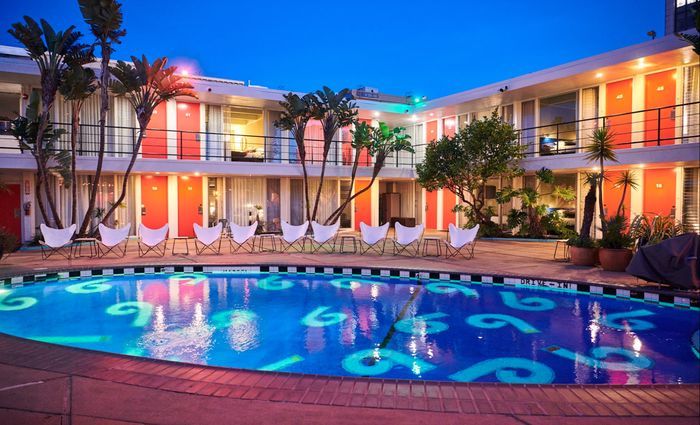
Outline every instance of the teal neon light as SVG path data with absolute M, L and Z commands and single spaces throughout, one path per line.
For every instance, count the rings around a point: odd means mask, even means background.
M 74 336 L 42 336 L 29 338 L 38 341 L 56 344 L 83 344 L 102 343 L 107 342 L 111 340 L 111 336 L 105 335 L 78 335 Z
M 153 310 L 153 305 L 147 302 L 133 301 L 123 302 L 112 305 L 106 309 L 106 313 L 117 316 L 124 315 L 135 315 L 133 320 L 131 326 L 136 327 L 145 327 L 150 321 Z
M 35 298 L 31 297 L 18 297 L 10 299 L 10 297 L 13 291 L 0 289 L 0 311 L 17 311 L 26 309 L 31 307 L 39 301 Z
M 516 293 L 504 291 L 500 293 L 503 303 L 507 306 L 511 308 L 526 311 L 546 311 L 554 309 L 556 307 L 556 303 L 550 299 L 539 297 L 529 297 L 518 299 Z
M 208 280 L 208 278 L 206 275 L 199 273 L 178 273 L 168 278 L 169 282 L 172 283 L 181 284 L 189 286 L 195 286 L 199 284 Z
M 211 322 L 214 327 L 218 329 L 222 329 L 234 326 L 245 324 L 256 321 L 258 317 L 255 313 L 249 310 L 239 309 L 232 310 L 227 310 L 218 312 L 213 315 L 211 319 Z
M 332 307 L 326 306 L 320 306 L 305 316 L 301 321 L 303 325 L 311 327 L 323 327 L 335 325 L 344 321 L 348 318 L 347 314 L 340 312 L 333 312 L 323 313 Z
M 294 286 L 294 282 L 286 279 L 282 279 L 278 276 L 270 276 L 262 279 L 259 279 L 255 282 L 257 287 L 264 290 L 272 291 L 276 291 L 288 289 Z
M 430 283 L 424 286 L 427 290 L 433 293 L 442 294 L 451 294 L 456 292 L 460 292 L 468 297 L 478 297 L 478 293 L 476 290 L 459 284 L 446 282 L 436 282 L 434 283 Z
M 303 361 L 305 359 L 301 356 L 297 355 L 293 355 L 286 358 L 259 368 L 257 370 L 264 371 L 275 371 L 284 369 L 296 363 Z
M 534 333 L 539 333 L 540 331 L 528 323 L 523 320 L 513 316 L 500 314 L 478 314 L 467 317 L 466 320 L 467 324 L 476 327 L 486 329 L 494 329 L 501 328 L 507 325 L 511 325 L 523 333 L 529 334 Z
M 401 332 L 415 335 L 440 333 L 447 330 L 449 327 L 446 323 L 435 320 L 441 318 L 447 317 L 450 315 L 440 312 L 416 316 L 414 318 L 404 319 L 395 323 L 394 328 Z
M 66 287 L 65 290 L 70 293 L 77 294 L 86 294 L 102 292 L 109 290 L 113 286 L 106 283 L 109 279 L 103 278 L 101 279 L 96 279 L 74 284 Z
M 592 368 L 626 372 L 635 372 L 653 367 L 653 361 L 647 357 L 641 354 L 624 348 L 605 346 L 597 347 L 590 350 L 590 356 L 589 356 L 563 348 L 555 346 L 545 347 L 544 350 L 558 356 L 574 361 L 578 364 L 583 364 Z M 626 358 L 628 361 L 608 361 L 606 360 L 610 355 L 614 355 Z
M 608 314 L 600 318 L 600 324 L 607 327 L 620 330 L 624 330 L 639 331 L 653 329 L 656 327 L 653 323 L 645 320 L 637 319 L 639 317 L 646 317 L 656 315 L 653 312 L 643 309 L 641 310 L 635 310 L 627 312 Z
M 337 278 L 332 280 L 328 283 L 340 289 L 349 289 L 354 290 L 364 285 L 384 285 L 384 283 L 380 282 L 362 279 L 352 278 Z
M 494 374 L 499 381 L 504 383 L 519 384 L 544 384 L 551 383 L 555 377 L 554 371 L 543 363 L 521 358 L 509 357 L 503 357 L 486 360 L 475 364 L 468 368 L 448 376 L 450 379 L 461 382 L 472 382 L 484 376 Z M 523 371 L 527 373 L 525 376 L 517 371 Z
M 436 366 L 425 361 L 393 350 L 385 349 L 369 349 L 356 352 L 344 358 L 342 362 L 342 367 L 350 373 L 362 376 L 372 376 L 384 374 L 398 365 L 407 368 L 417 375 L 434 370 Z

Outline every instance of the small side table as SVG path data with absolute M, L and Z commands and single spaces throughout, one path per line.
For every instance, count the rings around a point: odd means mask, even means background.
M 423 238 L 423 242 L 422 255 L 425 256 L 435 256 L 437 257 L 442 256 L 442 250 L 441 248 L 442 238 L 437 236 L 428 236 Z M 431 243 L 435 246 L 435 250 L 436 254 L 435 255 L 429 254 L 428 249 Z
M 189 255 L 189 237 L 183 236 L 179 236 L 177 237 L 169 238 L 173 240 L 173 241 L 172 252 L 171 250 L 172 255 L 180 254 Z M 175 251 L 176 245 L 176 241 L 180 240 L 184 241 L 185 245 L 185 251 L 176 253 Z
M 340 238 L 340 248 L 339 252 L 344 253 L 348 252 L 357 253 L 357 240 L 356 236 L 352 235 L 341 235 Z M 351 252 L 348 248 L 348 250 L 345 250 L 345 244 L 346 240 L 351 242 L 353 248 Z
M 569 245 L 567 244 L 567 240 L 557 240 L 555 246 L 554 256 L 554 260 L 568 262 L 570 258 L 569 257 Z M 559 250 L 560 244 L 563 244 L 563 256 L 564 257 L 560 258 L 557 256 Z
M 273 233 L 264 233 L 257 235 L 258 239 L 259 239 L 258 244 L 258 248 L 259 252 L 273 252 L 277 251 L 276 242 L 277 235 Z M 265 240 L 271 240 L 272 244 L 272 250 L 265 248 Z
M 72 257 L 82 258 L 80 257 L 92 258 L 97 257 L 98 251 L 97 244 L 97 240 L 94 238 L 77 238 L 73 240 L 72 251 Z M 89 255 L 83 255 L 82 251 L 83 243 L 89 247 L 90 253 Z

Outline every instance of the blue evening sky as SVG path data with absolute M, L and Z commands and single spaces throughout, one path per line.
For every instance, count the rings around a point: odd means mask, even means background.
M 365 85 L 378 88 L 383 92 L 401 95 L 410 93 L 435 98 L 648 40 L 646 32 L 652 29 L 663 36 L 664 0 L 479 0 L 385 1 L 381 0 L 321 1 L 236 1 L 124 0 L 125 27 L 128 33 L 114 56 L 126 60 L 130 55 L 167 56 L 176 63 L 186 63 L 203 75 L 241 80 L 278 89 L 308 91 L 327 85 L 335 89 Z M 56 29 L 74 23 L 85 33 L 76 0 L 11 0 L 5 2 L 0 17 L 0 44 L 18 45 L 5 30 L 24 15 L 47 19 Z

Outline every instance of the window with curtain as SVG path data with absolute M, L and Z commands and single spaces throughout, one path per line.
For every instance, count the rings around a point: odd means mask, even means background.
M 581 93 L 581 118 L 582 120 L 580 124 L 580 141 L 579 146 L 586 146 L 592 135 L 594 130 L 598 127 L 598 120 L 597 120 L 599 112 L 598 107 L 599 102 L 598 93 L 598 87 L 589 88 L 583 89 Z
M 226 160 L 226 152 L 224 147 L 225 141 L 225 136 L 223 135 L 224 125 L 224 119 L 222 106 L 217 105 L 205 105 L 206 133 L 206 156 L 207 160 L 211 160 L 222 161 Z
M 226 187 L 227 191 L 226 196 L 228 221 L 240 225 L 248 225 L 255 221 L 257 216 L 261 220 L 265 220 L 264 208 L 265 202 L 265 178 L 261 177 L 231 177 L 227 179 Z
M 320 196 L 316 218 L 317 221 L 323 224 L 330 215 L 339 205 L 338 184 L 338 180 L 333 180 L 326 178 L 324 181 Z M 313 210 L 319 183 L 319 179 L 309 179 L 309 186 L 310 208 Z
M 700 168 L 684 168 L 683 173 L 684 178 L 683 191 L 683 212 L 682 221 L 688 231 L 700 232 Z
M 280 178 L 268 178 L 266 184 L 266 204 L 265 231 L 281 231 L 281 226 L 280 222 L 281 214 L 281 206 L 280 202 L 281 198 L 280 189 Z
M 577 92 L 572 92 L 555 96 L 540 99 L 539 104 L 539 108 L 540 124 L 539 133 L 540 155 L 567 153 L 575 152 L 577 137 Z
M 536 145 L 535 126 L 535 100 L 529 100 L 531 101 L 522 102 L 521 107 L 522 124 L 521 129 L 522 129 L 521 136 L 521 145 L 526 146 L 526 154 L 535 154 Z
M 682 134 L 683 136 L 682 143 L 695 143 L 700 142 L 700 104 L 697 103 L 684 106 L 682 112 Z M 683 103 L 686 104 L 700 101 L 700 66 L 687 66 L 683 70 Z
M 512 125 L 514 124 L 514 108 L 512 104 L 510 105 L 506 105 L 501 107 L 501 113 L 500 111 L 501 118 L 503 121 Z

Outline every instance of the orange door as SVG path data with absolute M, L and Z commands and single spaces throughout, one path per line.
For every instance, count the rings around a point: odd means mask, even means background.
M 674 70 L 671 70 L 648 75 L 645 78 L 645 109 L 656 109 L 645 113 L 645 145 L 647 146 L 675 144 L 675 127 L 674 108 L 669 107 L 675 104 L 676 83 Z
M 607 218 L 616 215 L 622 197 L 623 187 L 615 184 L 619 179 L 622 171 L 606 171 L 606 178 L 603 188 L 603 198 Z M 624 211 L 623 216 L 630 218 L 631 199 L 631 188 L 628 187 L 625 195 L 625 199 L 623 205 Z
M 200 160 L 200 144 L 199 140 L 200 124 L 200 105 L 196 103 L 177 102 L 177 137 L 178 159 Z
M 142 222 L 146 227 L 153 228 L 159 228 L 168 223 L 168 186 L 167 177 L 163 176 L 155 176 L 146 175 L 141 176 Z
M 354 199 L 355 207 L 354 209 L 355 213 L 355 229 L 360 230 L 360 222 L 363 222 L 368 225 L 371 225 L 372 210 L 371 193 L 371 188 Z M 369 180 L 355 180 L 354 193 L 358 192 L 364 188 L 369 184 Z
M 141 150 L 143 158 L 167 158 L 167 132 L 163 130 L 167 129 L 167 117 L 166 104 L 165 102 L 158 105 L 153 114 L 147 130 L 142 141 L 142 146 Z
M 178 180 L 178 232 L 179 236 L 194 236 L 193 227 L 193 223 L 197 223 L 201 226 L 203 222 L 202 187 L 202 177 L 182 176 Z
M 606 114 L 607 118 L 605 124 L 609 128 L 615 133 L 615 148 L 619 149 L 624 148 L 630 148 L 631 144 L 632 126 L 632 79 L 620 81 L 606 84 Z
M 453 209 L 457 203 L 457 199 L 455 194 L 451 191 L 445 188 L 443 191 L 443 218 L 442 229 L 448 229 L 450 223 L 456 226 L 456 214 Z
M 652 216 L 657 215 L 667 216 L 675 210 L 676 194 L 676 172 L 672 169 L 650 169 L 644 171 L 644 183 L 643 214 Z
M 21 199 L 20 184 L 7 184 L 4 189 L 0 189 L 0 213 L 0 229 L 3 229 L 16 237 L 17 244 L 21 242 L 21 217 L 22 213 L 21 208 Z
M 426 124 L 426 142 L 429 143 L 434 142 L 437 138 L 437 121 L 431 121 L 427 123 Z
M 437 205 L 438 207 L 437 198 L 437 191 L 427 191 L 426 189 L 425 194 L 426 198 L 425 203 L 425 225 L 426 229 L 437 229 Z

